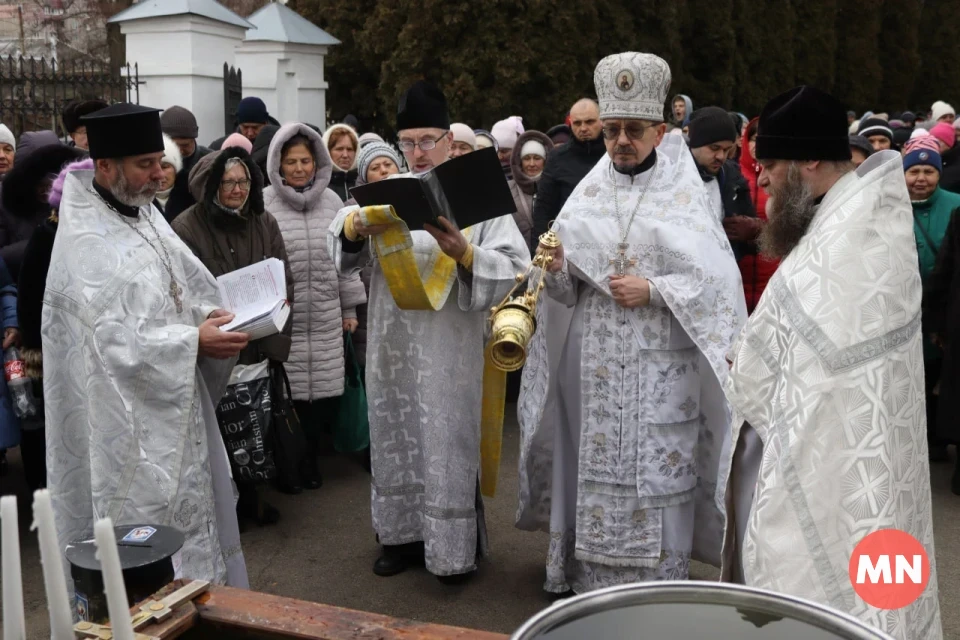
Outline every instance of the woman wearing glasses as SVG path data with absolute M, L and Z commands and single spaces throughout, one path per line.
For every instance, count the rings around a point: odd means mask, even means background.
M 264 209 L 262 175 L 249 154 L 243 148 L 231 147 L 203 157 L 191 171 L 189 177 L 190 191 L 197 202 L 174 220 L 172 228 L 215 277 L 272 258 L 282 259 L 286 267 L 287 299 L 293 304 L 293 282 L 281 233 L 276 219 Z M 265 359 L 284 363 L 289 355 L 291 326 L 289 322 L 283 333 L 252 341 L 239 356 L 238 365 L 258 364 Z M 240 496 L 237 508 L 240 521 L 251 519 L 261 525 L 274 524 L 279 520 L 279 512 L 259 498 L 257 485 L 242 483 L 235 473 Z

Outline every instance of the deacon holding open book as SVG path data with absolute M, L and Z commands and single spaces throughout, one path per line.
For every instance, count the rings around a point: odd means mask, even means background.
M 375 265 L 370 287 L 366 389 L 368 395 L 372 469 L 372 516 L 384 552 L 374 565 L 375 574 L 388 577 L 420 563 L 444 582 L 458 582 L 476 569 L 477 558 L 485 553 L 486 534 L 478 482 L 482 409 L 502 398 L 483 398 L 484 334 L 490 308 L 501 301 L 531 257 L 508 208 L 505 215 L 458 227 L 454 216 L 469 208 L 456 204 L 458 194 L 450 190 L 444 195 L 450 210 L 438 216 L 439 207 L 426 214 L 436 222 L 411 231 L 412 215 L 390 224 L 371 224 L 383 207 L 351 207 L 341 210 L 331 226 L 331 251 L 341 272 L 359 270 L 373 258 Z M 445 97 L 437 87 L 420 80 L 402 96 L 397 118 L 399 144 L 415 177 L 424 185 L 447 158 L 452 136 Z M 494 190 L 512 201 L 501 172 Z M 410 175 L 373 184 L 408 183 Z
M 183 576 L 246 588 L 248 584 L 235 511 L 228 458 L 221 442 L 214 406 L 225 390 L 235 358 L 248 343 L 247 334 L 220 331 L 233 317 L 222 309 L 217 284 L 213 276 L 174 233 L 152 202 L 161 184 L 164 147 L 158 110 L 120 103 L 84 118 L 94 170 L 71 172 L 64 182 L 56 241 L 53 248 L 42 313 L 42 334 L 45 380 L 48 487 L 52 495 L 58 537 L 62 545 L 91 536 L 94 520 L 108 516 L 116 523 L 169 525 L 184 533 L 186 540 L 181 552 Z

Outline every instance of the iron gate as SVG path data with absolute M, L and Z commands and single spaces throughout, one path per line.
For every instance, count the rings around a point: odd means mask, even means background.
M 108 65 L 95 62 L 75 61 L 64 63 L 43 58 L 10 57 L 0 57 L 0 122 L 7 125 L 18 138 L 23 132 L 50 129 L 62 137 L 66 135 L 60 117 L 65 107 L 74 100 L 102 99 L 111 104 L 117 102 L 139 102 L 138 65 L 126 65 L 119 74 L 112 73 Z

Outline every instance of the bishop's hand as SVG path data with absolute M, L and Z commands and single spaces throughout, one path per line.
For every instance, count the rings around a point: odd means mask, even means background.
M 620 306 L 626 308 L 634 308 L 646 306 L 650 303 L 650 282 L 644 278 L 634 275 L 611 275 L 609 285 L 613 299 Z
M 199 354 L 205 356 L 217 359 L 227 359 L 237 355 L 249 344 L 249 337 L 246 333 L 221 331 L 220 327 L 229 323 L 234 319 L 234 315 L 222 310 L 216 310 L 199 326 Z
M 443 217 L 439 217 L 438 221 L 441 228 L 436 227 L 428 224 L 424 224 L 424 228 L 438 243 L 441 249 L 444 253 L 458 262 L 460 261 L 467 249 L 468 243 L 466 238 L 450 221 Z
M 537 253 L 541 253 L 545 255 L 545 257 L 552 257 L 552 261 L 549 262 L 546 267 L 547 272 L 554 273 L 561 271 L 564 265 L 564 253 L 562 244 L 552 249 L 541 244 L 538 246 Z

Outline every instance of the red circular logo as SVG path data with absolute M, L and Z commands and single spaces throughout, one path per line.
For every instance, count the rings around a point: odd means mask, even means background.
M 858 543 L 853 552 L 849 564 L 849 574 L 852 585 L 857 595 L 868 604 L 879 609 L 898 609 L 912 604 L 925 589 L 930 577 L 930 567 L 928 555 L 922 544 L 910 534 L 896 529 L 884 529 L 869 534 Z

